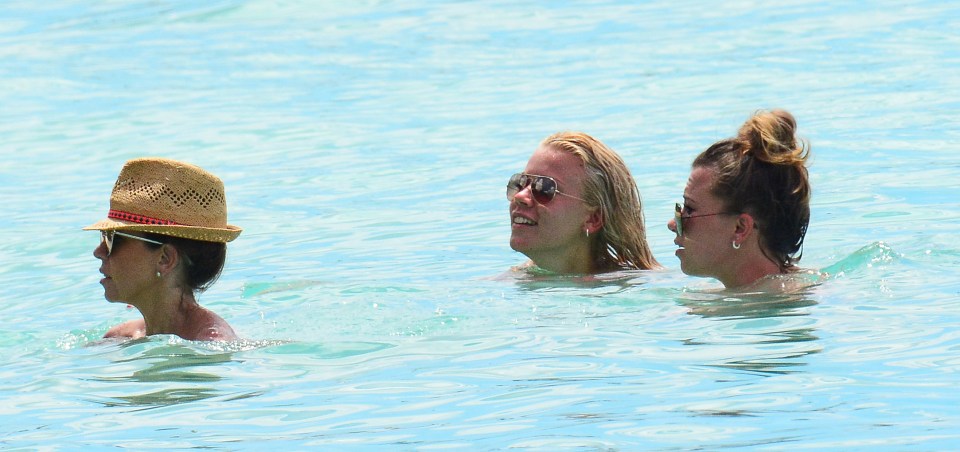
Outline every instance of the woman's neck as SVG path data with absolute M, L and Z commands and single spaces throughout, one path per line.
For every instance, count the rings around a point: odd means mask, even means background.
M 770 275 L 783 273 L 781 267 L 775 262 L 766 257 L 766 255 L 760 253 L 754 255 L 750 258 L 745 259 L 740 263 L 730 266 L 731 271 L 725 275 L 717 278 L 729 289 L 744 287 L 753 283 L 760 279 Z
M 546 253 L 536 256 L 528 256 L 535 265 L 545 270 L 560 274 L 592 274 L 597 270 L 591 257 L 589 247 L 585 247 L 576 249 L 572 252 L 568 251 L 561 254 L 556 254 Z
M 164 287 L 156 298 L 149 303 L 142 303 L 136 306 L 143 316 L 147 335 L 160 334 L 175 334 L 182 337 L 191 324 L 190 319 L 195 316 L 198 309 L 202 309 L 196 302 L 192 292 L 178 288 Z

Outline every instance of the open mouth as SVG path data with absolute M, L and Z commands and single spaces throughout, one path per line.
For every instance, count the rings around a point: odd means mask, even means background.
M 523 217 L 518 215 L 514 215 L 512 218 L 512 223 L 515 225 L 530 225 L 532 226 L 537 224 L 536 222 L 528 218 Z

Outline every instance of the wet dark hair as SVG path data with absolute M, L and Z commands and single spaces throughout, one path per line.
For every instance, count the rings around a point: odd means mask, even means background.
M 711 192 L 723 201 L 726 211 L 750 213 L 753 217 L 760 233 L 762 252 L 778 263 L 782 272 L 797 263 L 802 255 L 802 247 L 810 216 L 809 203 L 811 191 L 806 163 L 809 153 L 809 147 L 806 142 L 796 137 L 796 121 L 789 112 L 782 110 L 758 111 L 741 126 L 737 136 L 717 142 L 701 153 L 693 162 L 693 167 L 708 167 L 716 170 L 717 178 Z
M 218 279 L 224 267 L 226 255 L 226 243 L 201 241 L 165 235 L 146 233 L 144 237 L 170 245 L 176 248 L 182 260 L 184 271 L 185 283 L 192 292 L 203 292 L 214 284 Z M 150 247 L 156 249 L 163 245 L 144 243 Z

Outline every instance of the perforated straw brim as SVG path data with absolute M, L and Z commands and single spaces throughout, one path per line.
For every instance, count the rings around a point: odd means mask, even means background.
M 148 225 L 107 218 L 82 229 L 85 230 L 110 230 L 144 232 L 202 241 L 217 242 L 230 242 L 237 238 L 243 230 L 239 227 L 228 225 L 224 228 L 212 228 L 178 225 Z
M 226 200 L 222 181 L 214 175 L 194 165 L 169 159 L 157 158 L 142 158 L 128 161 L 123 167 L 113 188 L 110 199 L 110 211 L 107 218 L 82 229 L 93 230 L 139 231 L 203 241 L 228 242 L 233 240 L 243 231 L 239 227 L 227 224 Z

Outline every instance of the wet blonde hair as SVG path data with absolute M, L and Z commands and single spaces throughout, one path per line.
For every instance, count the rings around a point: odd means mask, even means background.
M 746 212 L 754 217 L 761 239 L 761 248 L 766 255 L 776 261 L 782 272 L 796 264 L 802 255 L 802 245 L 808 226 L 810 214 L 809 203 L 811 190 L 806 162 L 809 156 L 809 145 L 804 141 L 796 137 L 796 120 L 789 112 L 782 110 L 757 112 L 742 125 L 736 137 L 719 141 L 700 154 L 693 162 L 693 167 L 709 167 L 717 172 L 717 180 L 711 191 L 722 200 L 728 212 Z
M 565 131 L 554 134 L 543 140 L 540 147 L 549 148 L 575 155 L 583 161 L 586 175 L 582 189 L 582 196 L 590 207 L 599 208 L 603 221 L 603 227 L 596 233 L 591 235 L 591 256 L 595 268 L 602 271 L 620 268 L 647 269 L 660 267 L 648 245 L 645 234 L 645 226 L 640 195 L 635 180 L 619 155 L 600 141 L 585 133 Z

